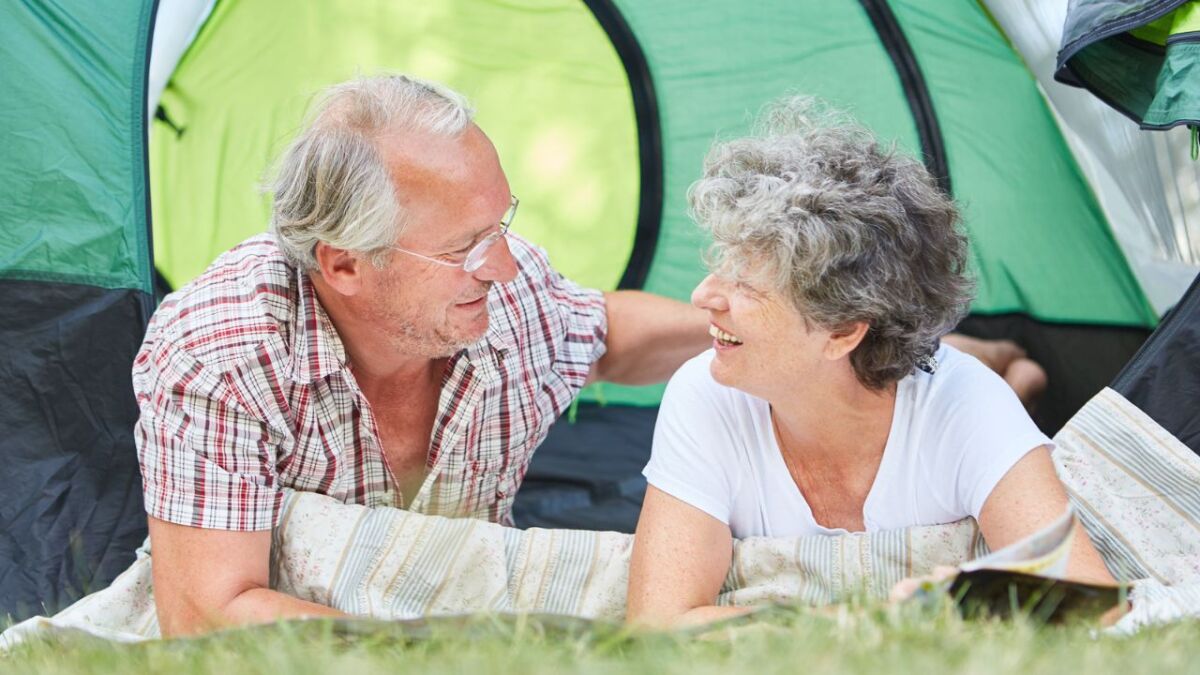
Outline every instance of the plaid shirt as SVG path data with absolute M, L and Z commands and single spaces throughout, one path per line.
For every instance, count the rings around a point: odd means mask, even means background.
M 306 274 L 289 265 L 269 235 L 256 236 L 224 254 L 196 281 L 166 298 L 153 317 L 132 372 L 141 413 L 135 435 L 141 464 L 147 513 L 157 518 L 184 525 L 229 530 L 261 530 L 273 527 L 285 488 L 329 495 L 344 502 L 375 506 L 396 506 L 400 502 L 386 466 L 374 418 L 347 365 L 346 353 Z M 414 511 L 511 523 L 511 505 L 535 449 L 584 384 L 593 363 L 603 354 L 607 327 L 604 300 L 598 291 L 581 289 L 554 272 L 543 252 L 511 234 L 508 241 L 520 271 L 513 281 L 493 286 L 489 299 L 490 326 L 484 338 L 449 359 L 430 444 L 427 480 L 407 507 Z

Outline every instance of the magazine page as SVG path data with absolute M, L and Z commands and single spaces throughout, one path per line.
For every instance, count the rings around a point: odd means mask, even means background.
M 986 569 L 1008 571 L 1060 579 L 1065 577 L 1070 555 L 1071 544 L 1078 520 L 1069 507 L 1065 513 L 1048 526 L 1012 544 L 990 554 L 961 565 L 959 570 L 966 572 Z

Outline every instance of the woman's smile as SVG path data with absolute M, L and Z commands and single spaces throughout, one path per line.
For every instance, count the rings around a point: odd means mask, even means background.
M 741 339 L 734 335 L 724 330 L 715 324 L 710 324 L 709 333 L 714 338 L 713 347 L 719 351 L 724 351 L 736 348 L 743 344 Z

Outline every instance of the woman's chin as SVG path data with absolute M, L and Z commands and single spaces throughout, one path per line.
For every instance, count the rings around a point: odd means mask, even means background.
M 722 385 L 736 388 L 738 379 L 737 375 L 737 371 L 733 364 L 727 361 L 728 357 L 718 350 L 710 364 L 710 373 L 715 381 Z

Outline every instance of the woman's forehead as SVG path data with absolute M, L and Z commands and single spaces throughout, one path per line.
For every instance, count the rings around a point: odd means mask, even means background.
M 741 246 L 717 243 L 713 245 L 706 256 L 706 262 L 711 273 L 719 277 L 755 286 L 776 287 L 778 274 L 777 263 L 763 251 L 753 249 L 748 246 Z

